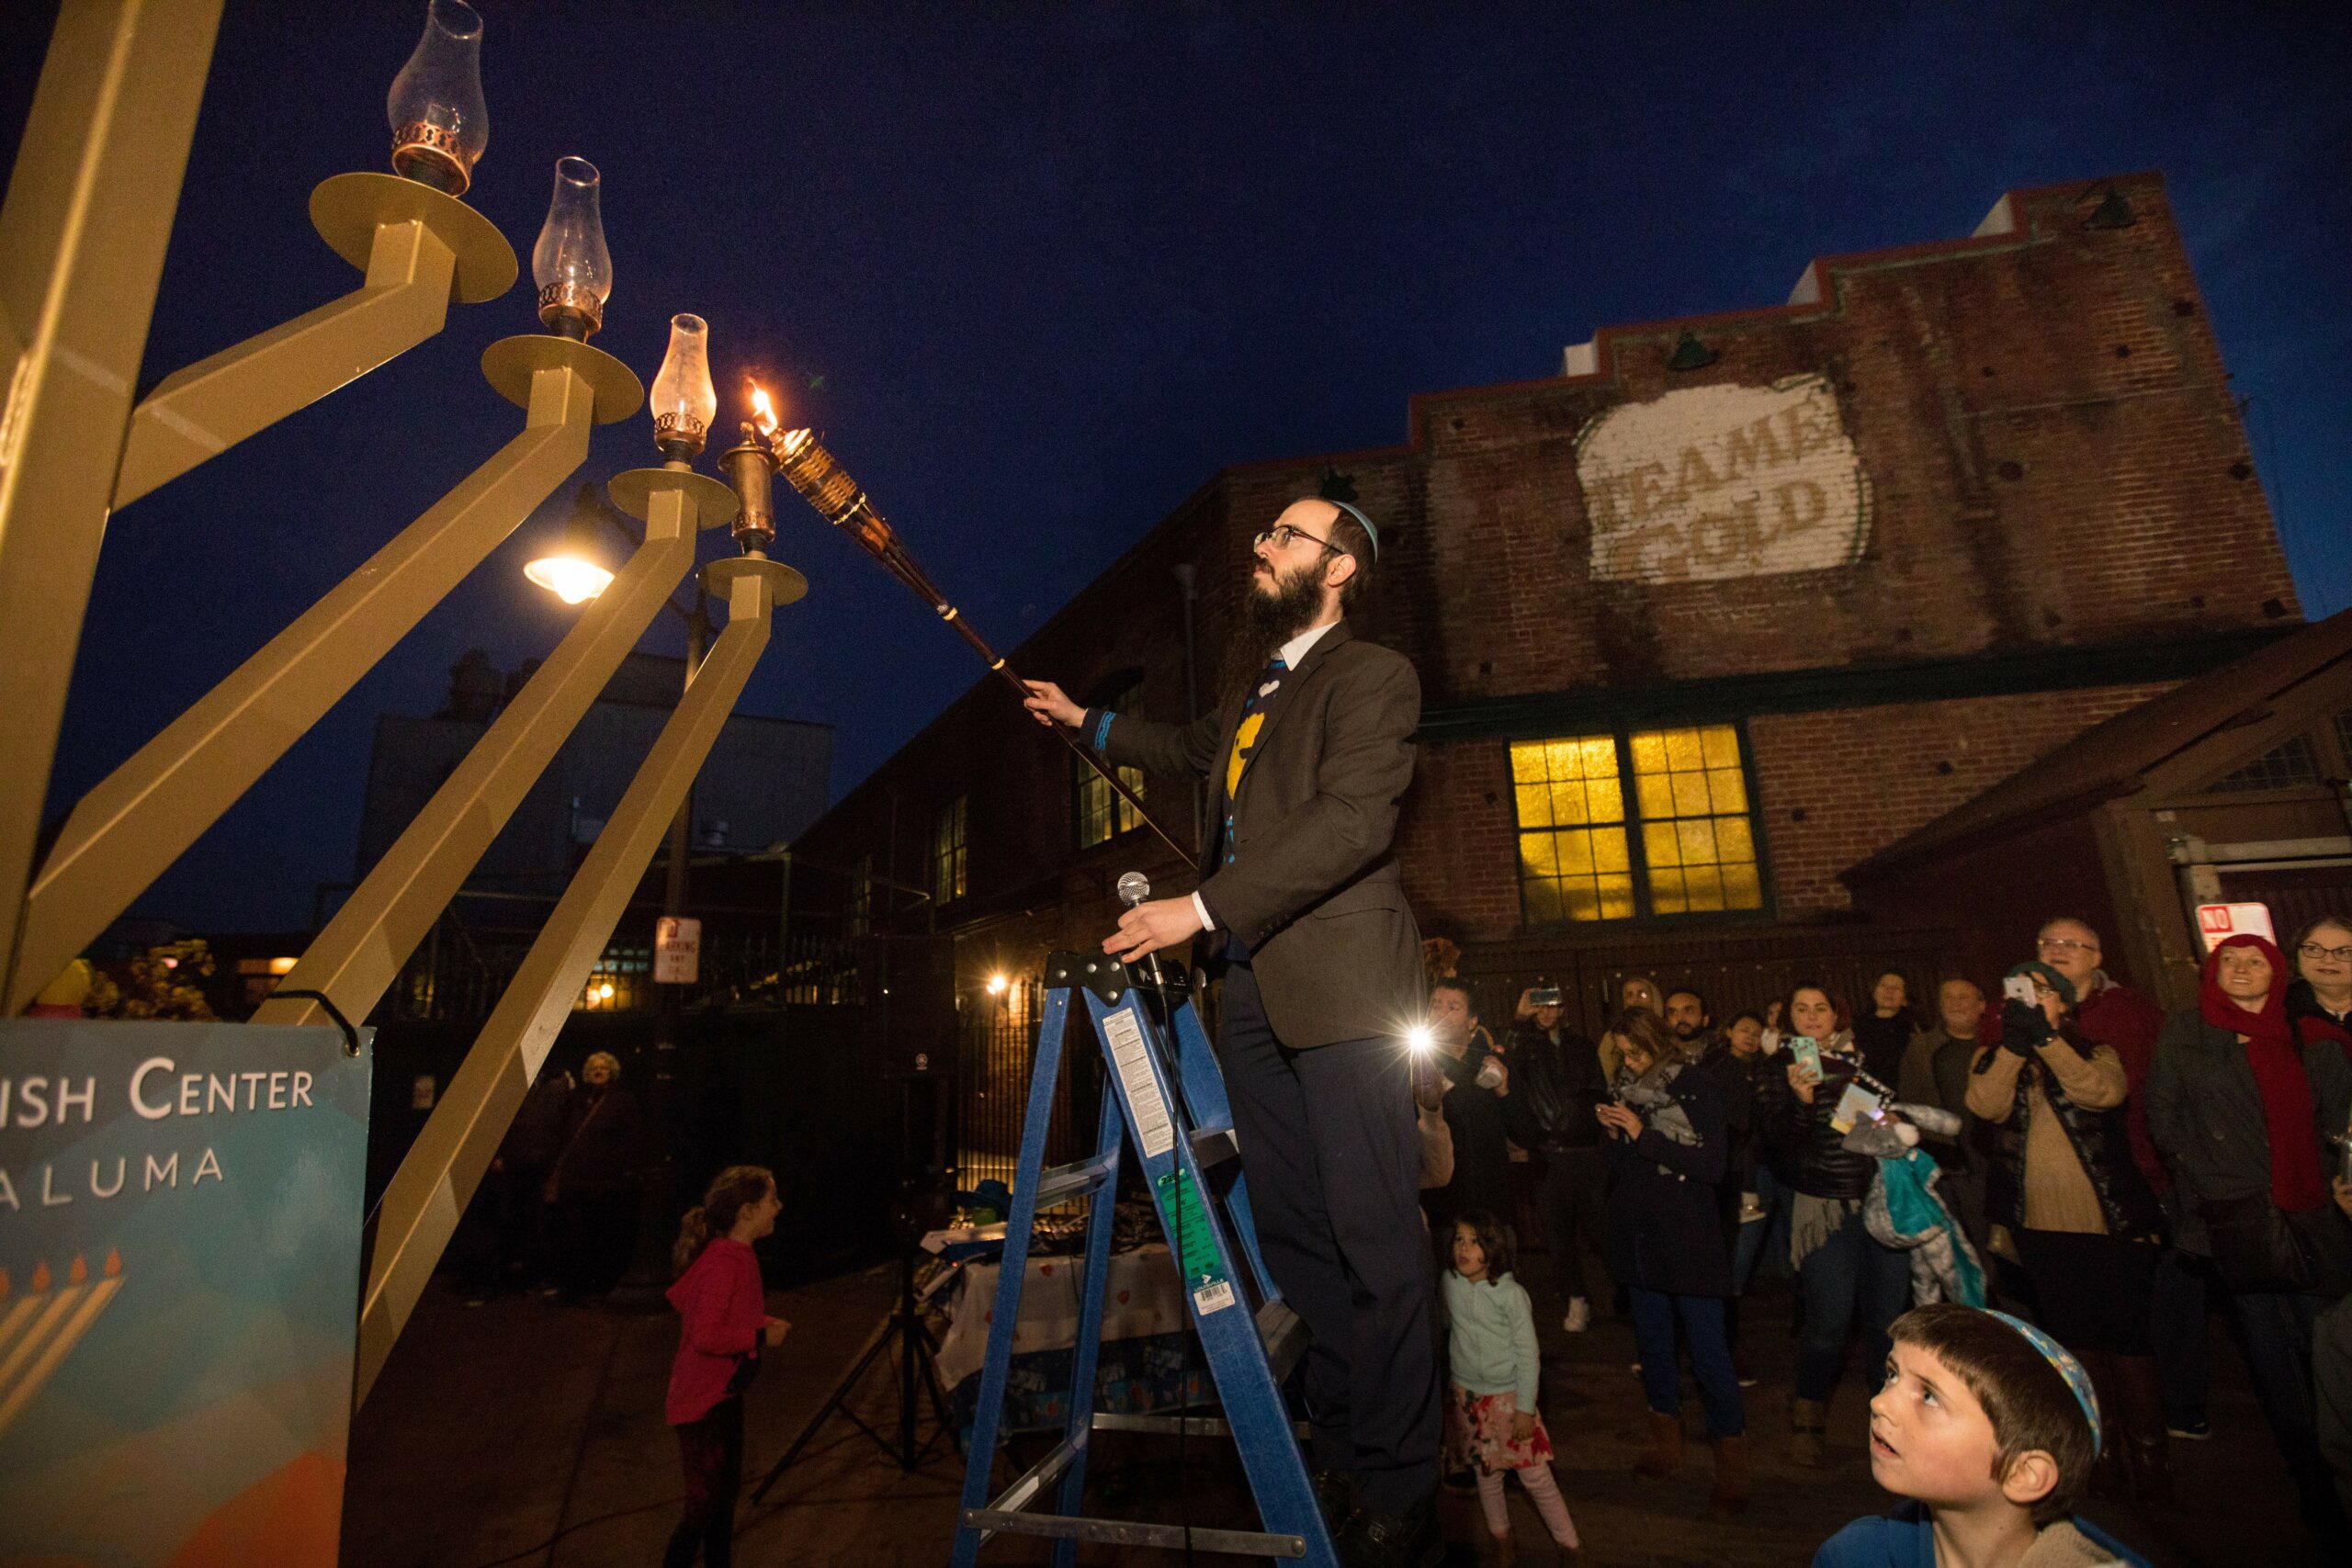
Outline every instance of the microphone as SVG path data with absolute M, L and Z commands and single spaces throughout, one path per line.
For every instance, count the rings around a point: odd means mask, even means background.
M 1116 884 L 1117 896 L 1125 906 L 1131 908 L 1137 907 L 1148 897 L 1151 885 L 1145 874 L 1136 870 L 1130 870 L 1120 876 Z M 1155 989 L 1164 988 L 1164 980 L 1156 953 L 1146 954 L 1142 964 Z

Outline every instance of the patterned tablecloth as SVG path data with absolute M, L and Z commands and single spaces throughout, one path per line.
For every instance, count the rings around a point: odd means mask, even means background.
M 1168 1247 L 1154 1243 L 1112 1256 L 1108 1266 L 1095 1408 L 1130 1415 L 1205 1401 L 1213 1391 L 1205 1368 L 1188 1349 L 1188 1324 Z M 1020 1431 L 1058 1426 L 1065 1417 L 1084 1260 L 1065 1255 L 1029 1260 L 1008 1384 L 1006 1427 Z M 1000 1262 L 965 1263 L 935 1360 L 941 1380 L 949 1389 L 957 1427 L 968 1429 L 975 1407 L 1001 1269 Z

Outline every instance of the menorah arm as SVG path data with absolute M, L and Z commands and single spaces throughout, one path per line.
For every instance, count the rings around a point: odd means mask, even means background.
M 108 514 L 121 433 L 129 415 L 221 8 L 220 0 L 85 0 L 60 8 L 0 209 L 0 664 L 7 689 L 0 704 L 0 758 L 9 775 L 0 793 L 0 965 L 14 949 L 45 812 L 45 796 L 68 688 Z M 30 43 L 19 20 L 11 39 Z
M 365 282 L 354 292 L 168 376 L 134 410 L 111 503 L 120 508 L 223 451 L 432 337 L 443 328 L 451 298 L 469 302 L 494 297 L 511 285 L 518 270 L 514 254 L 493 224 L 459 200 L 397 176 L 351 173 L 324 181 L 312 195 L 311 218 L 332 246 L 365 269 Z
M 655 496 L 644 542 L 379 862 L 300 957 L 281 988 L 322 992 L 349 1019 L 368 1017 L 640 636 L 694 558 L 696 513 L 684 487 Z M 266 1000 L 251 1021 L 291 1025 L 324 1023 L 330 1016 L 314 998 Z
M 546 361 L 524 376 L 527 428 L 92 790 L 77 805 L 28 893 L 18 949 L 0 1015 L 14 1015 L 168 866 L 585 458 L 591 422 L 627 416 L 636 402 L 619 394 L 638 385 L 619 363 L 583 344 L 536 337 L 494 344 L 483 358 L 493 385 L 523 374 L 506 362 L 518 356 Z
M 743 560 L 718 562 L 710 570 L 727 583 L 729 619 L 386 1190 L 361 1308 L 354 1403 L 364 1402 L 483 1175 L 769 639 L 773 608 L 806 590 L 797 573 L 775 562 Z

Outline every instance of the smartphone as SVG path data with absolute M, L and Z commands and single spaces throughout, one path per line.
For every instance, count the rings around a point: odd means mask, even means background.
M 2039 1007 L 2038 994 L 2033 976 L 2029 974 L 2007 976 L 2004 982 L 2003 992 L 2006 998 L 2018 1000 L 2030 1007 Z
M 1532 988 L 1529 994 L 1529 1005 L 1537 1008 L 1548 1008 L 1563 1006 L 1563 995 L 1560 987 L 1554 986 L 1544 986 Z
M 1787 1045 L 1792 1058 L 1810 1080 L 1818 1083 L 1823 1078 L 1818 1041 L 1813 1037 L 1800 1035 L 1788 1040 Z

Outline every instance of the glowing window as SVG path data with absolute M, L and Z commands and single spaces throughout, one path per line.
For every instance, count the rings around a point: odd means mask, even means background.
M 1737 728 L 1729 724 L 1514 742 L 1510 748 L 1523 919 L 1530 925 L 1762 908 L 1764 901 L 1755 820 Z

